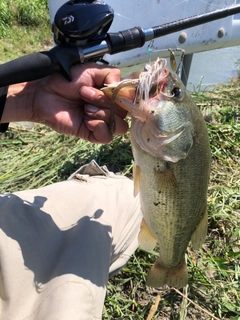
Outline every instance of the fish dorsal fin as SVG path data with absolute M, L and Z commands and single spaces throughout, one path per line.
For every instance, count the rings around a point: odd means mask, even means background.
M 198 250 L 201 247 L 205 240 L 207 235 L 208 223 L 207 209 L 205 209 L 205 210 L 198 225 L 196 229 L 192 235 L 191 240 L 192 245 L 194 250 Z
M 138 235 L 138 242 L 141 248 L 147 251 L 152 251 L 154 248 L 156 244 L 157 240 L 152 234 L 147 225 L 144 219 L 142 219 L 142 222 L 140 227 L 140 231 Z

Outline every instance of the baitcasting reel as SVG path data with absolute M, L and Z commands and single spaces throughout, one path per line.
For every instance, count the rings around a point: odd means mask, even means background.
M 55 16 L 54 21 L 52 25 L 52 29 L 54 36 L 54 40 L 56 44 L 63 44 L 77 46 L 81 46 L 97 41 L 101 41 L 105 38 L 108 31 L 112 23 L 114 17 L 114 13 L 112 8 L 101 0 L 90 0 L 86 1 L 76 0 L 71 1 L 67 1 L 64 5 L 60 7 Z

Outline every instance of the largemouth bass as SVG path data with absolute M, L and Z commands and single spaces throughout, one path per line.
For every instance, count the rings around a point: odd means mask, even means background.
M 206 125 L 203 117 L 178 76 L 167 68 L 167 63 L 165 59 L 158 59 L 154 63 L 138 74 L 136 79 L 125 80 L 119 83 L 110 85 L 102 90 L 108 97 L 113 98 L 115 103 L 128 111 L 132 118 L 130 133 L 134 162 L 134 191 L 135 195 L 139 193 L 143 219 L 138 238 L 140 247 L 150 252 L 158 241 L 160 252 L 160 256 L 151 269 L 147 278 L 147 285 L 154 287 L 160 287 L 166 284 L 178 288 L 184 287 L 188 281 L 188 276 L 185 255 L 190 240 L 194 249 L 199 249 L 205 240 L 207 232 L 207 192 L 211 161 L 209 141 Z

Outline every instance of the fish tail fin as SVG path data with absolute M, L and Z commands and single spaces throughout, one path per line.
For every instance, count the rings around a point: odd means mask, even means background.
M 205 209 L 200 221 L 196 229 L 192 235 L 191 240 L 192 245 L 194 250 L 198 250 L 201 247 L 205 240 L 207 235 L 208 224 L 208 220 L 207 209 Z
M 146 284 L 151 287 L 161 287 L 165 285 L 167 285 L 171 287 L 181 288 L 187 285 L 188 281 L 188 273 L 185 259 L 177 266 L 173 268 L 169 268 L 165 267 L 160 257 L 155 263 L 150 270 L 148 275 Z

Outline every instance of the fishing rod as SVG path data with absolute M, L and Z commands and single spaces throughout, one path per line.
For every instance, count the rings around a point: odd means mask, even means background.
M 175 21 L 161 25 L 144 29 L 140 27 L 135 27 L 125 30 L 113 33 L 108 32 L 114 17 L 114 12 L 112 8 L 101 0 L 73 0 L 67 2 L 60 7 L 56 13 L 52 27 L 53 34 L 56 45 L 51 50 L 29 54 L 0 65 L 0 87 L 9 86 L 7 85 L 40 79 L 56 72 L 60 73 L 70 81 L 71 80 L 70 69 L 75 64 L 93 61 L 95 62 L 100 61 L 107 63 L 102 57 L 107 53 L 111 55 L 141 47 L 148 41 L 185 29 L 240 13 L 240 4 L 233 6 Z

